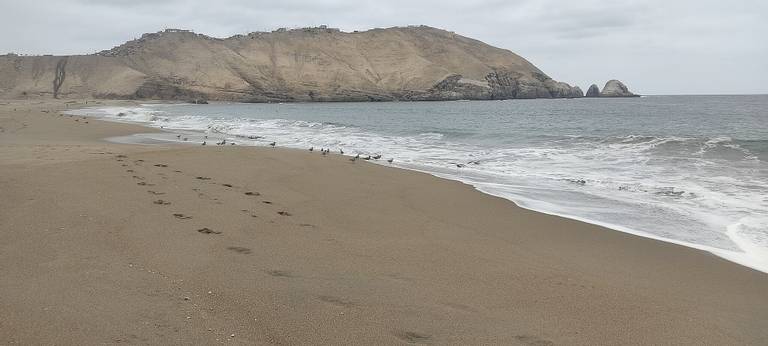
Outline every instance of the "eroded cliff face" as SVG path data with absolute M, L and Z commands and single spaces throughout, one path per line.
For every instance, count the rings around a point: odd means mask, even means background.
M 202 99 L 253 102 L 289 101 L 350 101 L 494 99 L 583 97 L 581 89 L 553 80 L 525 59 L 515 54 L 451 32 L 423 26 L 372 30 L 349 33 L 323 27 L 248 34 L 219 39 L 186 31 L 172 30 L 145 35 L 115 48 L 92 55 L 64 57 L 32 57 L 0 56 L 0 98 L 29 97 L 158 99 L 175 100 Z

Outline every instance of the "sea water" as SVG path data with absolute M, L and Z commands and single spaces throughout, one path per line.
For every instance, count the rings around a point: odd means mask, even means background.
M 337 154 L 342 148 L 346 155 L 383 155 L 381 165 L 391 158 L 394 166 L 426 172 L 470 184 L 483 192 L 512 200 L 522 207 L 602 225 L 610 228 L 708 251 L 727 259 L 768 273 L 768 96 L 757 96 L 656 96 L 610 99 L 593 98 L 455 102 L 320 103 L 250 104 L 219 103 L 204 105 L 178 104 L 149 104 L 128 108 L 88 108 L 75 113 L 119 121 L 134 122 L 183 133 L 188 142 L 201 143 L 207 135 L 208 145 L 224 139 L 242 145 L 265 145 L 276 140 L 278 146 L 296 148 L 329 148 Z M 175 133 L 141 135 L 147 139 L 177 141 Z

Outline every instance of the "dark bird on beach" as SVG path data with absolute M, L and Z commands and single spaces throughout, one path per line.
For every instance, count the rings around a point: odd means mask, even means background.
M 461 168 L 465 167 L 465 164 L 462 164 L 458 163 L 460 164 L 455 164 L 457 168 Z
M 369 155 L 364 158 L 362 159 L 366 160 L 370 160 L 371 158 L 371 156 Z
M 391 158 L 386 161 L 391 164 L 392 162 L 393 164 L 393 160 L 395 159 Z
M 320 153 L 324 156 L 328 154 L 328 152 L 324 150 Z
M 343 155 L 344 153 L 345 152 L 341 149 L 339 149 L 340 154 Z
M 381 158 L 383 156 L 380 154 L 378 154 L 372 157 L 374 160 L 377 160 Z
M 359 153 L 355 156 L 355 160 L 356 159 L 360 158 L 360 154 Z
M 209 137 L 206 135 L 203 137 L 206 139 Z
M 357 157 L 353 157 L 349 159 L 350 161 L 355 162 L 356 161 L 358 157 L 356 156 Z
M 276 145 L 276 142 L 271 142 L 269 145 L 273 147 L 277 146 Z
M 472 160 L 474 161 L 470 161 L 466 164 L 470 164 L 479 165 L 480 163 L 480 161 L 478 160 Z
M 188 139 L 189 138 L 185 137 L 184 136 L 183 141 L 188 141 Z
M 235 142 L 230 142 L 230 145 L 236 145 Z
M 309 150 L 310 152 L 314 151 L 314 147 L 310 147 Z
M 181 135 L 178 135 L 176 136 L 178 140 L 179 139 L 181 138 Z
M 203 141 L 201 145 L 205 146 L 206 145 L 206 141 Z

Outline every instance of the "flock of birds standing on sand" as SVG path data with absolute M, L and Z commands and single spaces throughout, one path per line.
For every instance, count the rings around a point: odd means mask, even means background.
M 382 158 L 381 154 L 372 155 L 374 156 L 369 155 L 362 157 L 359 153 L 355 156 L 348 159 L 353 162 L 359 159 L 368 160 L 378 160 Z M 236 145 L 236 143 L 231 141 L 228 142 L 227 139 L 223 139 L 215 143 L 217 145 Z M 321 148 L 320 151 L 323 156 L 329 155 L 331 151 L 330 148 Z M 184 137 L 180 134 L 176 135 L 177 140 L 189 141 L 189 137 Z M 209 136 L 205 135 L 201 145 L 206 147 L 208 137 Z M 278 142 L 274 141 L 268 144 L 268 146 L 275 148 Z M 259 139 L 264 138 L 259 136 L 248 136 L 247 139 Z M 394 158 L 390 158 L 386 160 L 390 164 L 394 162 Z M 308 149 L 311 152 L 315 151 L 314 145 Z M 344 155 L 343 149 L 339 149 L 339 154 Z
M 355 162 L 359 159 L 366 160 L 378 160 L 382 158 L 381 154 L 361 156 L 359 153 L 354 156 L 349 158 L 349 161 Z M 470 164 L 476 165 L 480 165 L 480 160 L 473 160 L 465 163 L 451 162 L 449 163 L 455 165 L 457 169 L 465 167 Z M 225 145 L 236 145 L 236 143 L 232 141 L 228 141 L 225 139 L 220 140 L 214 144 L 222 146 Z M 321 155 L 325 156 L 331 153 L 330 148 L 320 148 Z M 184 141 L 188 141 L 189 137 L 184 137 L 180 134 L 176 136 L 176 138 Z M 247 136 L 246 138 L 253 140 L 261 139 L 264 137 L 258 136 Z M 273 148 L 277 146 L 277 141 L 273 141 L 267 144 Z M 207 143 L 208 136 L 205 135 L 201 145 L 205 146 Z M 390 158 L 385 160 L 391 164 L 394 162 L 394 158 Z M 339 149 L 339 155 L 345 155 L 343 149 Z M 315 147 L 313 146 L 309 148 L 310 153 L 315 151 Z

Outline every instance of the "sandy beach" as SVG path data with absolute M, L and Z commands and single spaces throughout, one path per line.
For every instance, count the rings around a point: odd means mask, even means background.
M 80 101 L 0 101 L 0 344 L 294 344 L 629 345 L 649 344 L 768 345 L 768 275 L 696 250 L 519 208 L 509 201 L 477 192 L 470 186 L 424 174 L 308 151 L 264 147 L 116 144 L 103 138 L 155 131 L 144 127 L 62 115 L 61 110 L 86 106 Z

